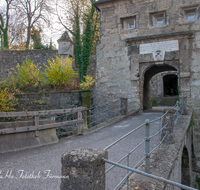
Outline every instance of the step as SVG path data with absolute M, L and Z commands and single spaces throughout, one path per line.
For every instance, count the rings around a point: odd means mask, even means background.
M 178 97 L 176 96 L 172 96 L 174 97 L 163 97 L 161 100 L 159 105 L 162 106 L 174 106 L 176 103 L 178 99 Z

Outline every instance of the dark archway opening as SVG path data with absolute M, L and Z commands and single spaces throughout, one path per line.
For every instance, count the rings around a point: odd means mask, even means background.
M 165 96 L 177 96 L 178 94 L 178 79 L 177 75 L 171 74 L 167 75 L 166 74 L 163 78 L 164 95 Z
M 143 94 L 143 110 L 151 109 L 152 107 L 150 91 L 150 79 L 155 75 L 158 73 L 166 71 L 177 71 L 175 67 L 165 64 L 161 64 L 163 65 L 154 65 L 152 66 L 145 72 L 144 77 Z
M 182 173 L 181 179 L 181 183 L 184 185 L 190 186 L 190 177 L 189 162 L 189 155 L 186 147 L 183 148 L 182 159 L 182 168 L 181 175 Z

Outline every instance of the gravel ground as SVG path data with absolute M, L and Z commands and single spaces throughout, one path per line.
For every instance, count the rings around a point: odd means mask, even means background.
M 114 125 L 96 131 L 92 133 L 66 139 L 63 139 L 58 143 L 51 145 L 14 152 L 0 154 L 0 189 L 7 190 L 60 190 L 60 180 L 52 177 L 61 175 L 61 158 L 62 154 L 70 150 L 76 149 L 81 147 L 90 148 L 102 149 L 104 148 L 128 132 L 144 122 L 147 119 L 152 120 L 161 116 L 162 112 L 156 112 L 152 113 L 143 113 L 127 119 Z M 139 143 L 143 140 L 145 132 L 143 127 L 136 132 L 120 142 L 109 150 L 109 160 L 116 161 L 127 153 Z M 106 174 L 106 190 L 112 190 L 126 174 L 126 171 L 116 168 Z M 130 160 L 130 166 L 134 166 L 144 155 L 144 144 L 138 150 L 131 155 Z M 161 126 L 158 121 L 151 125 L 150 126 L 150 133 L 154 134 Z M 151 142 L 151 148 L 155 147 L 159 140 L 159 136 L 153 138 Z M 31 173 L 35 178 L 28 179 Z M 122 164 L 127 164 L 125 160 Z

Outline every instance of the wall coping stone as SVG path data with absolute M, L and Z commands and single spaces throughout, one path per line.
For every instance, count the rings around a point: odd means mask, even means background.
M 44 94 L 42 93 L 46 94 L 44 93 L 50 93 L 54 94 L 59 93 L 72 93 L 79 92 L 83 92 L 83 90 L 71 90 L 67 91 L 51 91 L 37 92 L 24 93 L 20 94 L 15 94 L 18 95 L 23 95 L 38 94 Z M 89 92 L 92 90 L 84 90 L 84 92 Z
M 131 38 L 128 38 L 124 41 L 129 42 L 134 41 L 145 40 L 150 39 L 169 37 L 177 36 L 182 35 L 190 35 L 190 36 L 194 35 L 194 32 L 192 31 L 180 31 L 182 32 L 169 33 L 161 34 L 153 35 L 143 36 Z
M 61 160 L 62 164 L 62 165 L 66 166 L 83 167 L 88 167 L 88 164 L 100 165 L 103 162 L 102 158 L 108 158 L 108 152 L 104 150 L 100 150 L 89 148 L 80 148 L 82 149 L 78 149 L 74 150 L 64 153 Z

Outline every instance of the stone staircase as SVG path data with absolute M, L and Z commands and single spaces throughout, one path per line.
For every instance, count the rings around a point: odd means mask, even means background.
M 176 103 L 178 99 L 178 96 L 173 96 L 169 97 L 165 97 L 161 98 L 161 100 L 159 104 L 159 106 L 174 106 Z

